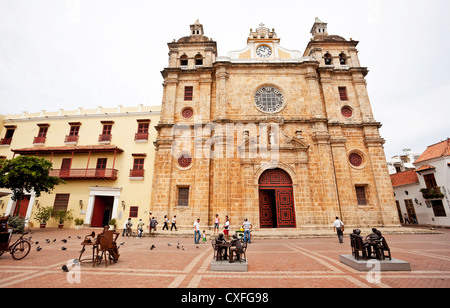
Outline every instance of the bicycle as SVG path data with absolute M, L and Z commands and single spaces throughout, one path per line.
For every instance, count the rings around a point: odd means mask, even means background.
M 24 233 L 10 246 L 11 237 L 12 233 L 6 232 L 2 232 L 0 235 L 0 256 L 6 252 L 10 252 L 14 260 L 21 260 L 26 257 L 29 253 L 31 248 L 31 243 L 28 239 L 24 239 L 24 236 L 28 234 L 29 232 Z

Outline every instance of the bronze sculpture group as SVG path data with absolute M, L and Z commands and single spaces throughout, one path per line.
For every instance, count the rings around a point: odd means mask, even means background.
M 386 240 L 382 235 L 380 231 L 375 228 L 372 228 L 372 233 L 368 235 L 364 240 L 361 234 L 361 230 L 357 229 L 354 229 L 352 234 L 350 234 L 350 238 L 352 253 L 356 260 L 364 259 L 362 260 L 376 259 L 381 261 L 387 259 L 392 260 L 390 250 Z
M 214 258 L 218 261 L 227 261 L 232 264 L 235 260 L 240 262 L 242 261 L 246 261 L 245 256 L 246 249 L 247 247 L 247 243 L 242 243 L 235 233 L 235 235 L 233 235 L 233 239 L 229 242 L 226 241 L 223 234 L 221 232 L 218 237 L 212 241 L 212 245 L 214 249 Z

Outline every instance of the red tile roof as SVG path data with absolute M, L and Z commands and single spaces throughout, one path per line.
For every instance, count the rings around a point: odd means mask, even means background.
M 418 177 L 415 171 L 416 170 L 409 170 L 407 171 L 398 173 L 390 175 L 393 187 L 410 184 L 417 183 L 419 182 Z
M 424 165 L 417 169 L 416 172 L 424 171 L 427 170 L 436 169 L 435 167 L 427 164 L 425 165 Z
M 429 146 L 416 161 L 415 163 L 417 163 L 432 159 L 441 157 L 446 156 L 450 156 L 450 138 L 447 139 L 436 144 Z

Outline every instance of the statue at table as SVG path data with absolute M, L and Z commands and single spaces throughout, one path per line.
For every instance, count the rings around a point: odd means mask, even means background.
M 218 237 L 216 239 L 216 243 L 217 255 L 219 259 L 220 257 L 224 260 L 227 260 L 228 258 L 228 247 L 223 244 L 226 244 L 227 242 L 224 237 L 224 233 L 220 233 Z
M 229 262 L 232 263 L 233 261 L 233 253 L 236 254 L 236 260 L 239 261 L 241 260 L 241 254 L 243 253 L 243 249 L 242 244 L 240 240 L 237 236 L 236 234 L 232 236 L 234 237 L 233 238 L 231 242 L 232 247 L 230 251 L 230 255 Z

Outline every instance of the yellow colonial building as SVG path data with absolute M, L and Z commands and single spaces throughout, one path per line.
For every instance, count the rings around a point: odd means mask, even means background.
M 154 158 L 154 141 L 156 137 L 155 124 L 159 123 L 160 107 L 150 107 L 141 105 L 133 108 L 119 106 L 115 108 L 80 109 L 69 111 L 61 110 L 54 112 L 26 113 L 2 116 L 0 130 L 0 157 L 9 159 L 19 155 L 31 155 L 45 158 L 53 163 L 51 175 L 61 177 L 67 183 L 58 185 L 51 194 L 42 194 L 40 198 L 36 198 L 33 192 L 27 192 L 20 207 L 7 195 L 7 191 L 3 189 L 0 204 L 1 214 L 12 215 L 19 214 L 27 219 L 29 226 L 40 226 L 34 219 L 34 214 L 41 206 L 52 206 L 56 209 L 72 209 L 74 218 L 83 218 L 85 226 L 100 227 L 108 224 L 111 219 L 116 218 L 116 227 L 121 228 L 123 224 L 130 216 L 136 225 L 139 217 L 148 223 Z M 49 227 L 58 225 L 56 220 L 50 220 Z M 74 220 L 65 223 L 67 227 L 74 227 Z
M 217 213 L 223 222 L 227 214 L 233 226 L 240 227 L 245 217 L 253 223 L 254 228 L 298 228 L 329 228 L 337 215 L 349 226 L 390 226 L 399 225 L 392 188 L 385 160 L 383 146 L 384 142 L 379 133 L 380 124 L 373 117 L 365 80 L 368 70 L 359 63 L 356 41 L 328 34 L 327 24 L 317 18 L 311 30 L 312 37 L 304 52 L 284 48 L 276 32 L 262 24 L 250 32 L 244 49 L 219 56 L 216 42 L 205 36 L 203 25 L 198 22 L 191 25 L 189 35 L 169 43 L 169 65 L 163 70 L 164 92 L 156 146 L 152 209 L 157 216 L 176 215 L 180 225 L 191 226 L 198 217 L 204 225 L 214 226 L 214 218 Z

